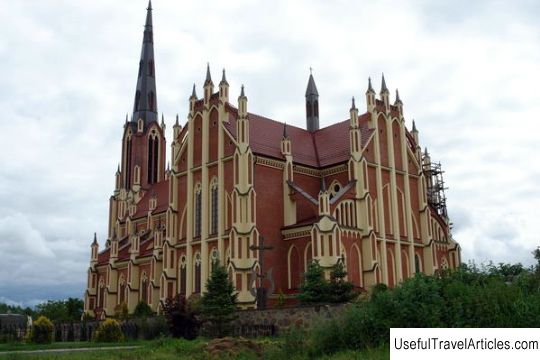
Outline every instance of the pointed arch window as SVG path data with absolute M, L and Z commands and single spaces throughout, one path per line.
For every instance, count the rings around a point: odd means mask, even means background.
M 197 237 L 201 236 L 201 214 L 202 196 L 201 185 L 197 184 L 195 191 L 195 204 L 194 208 L 195 212 L 194 216 L 195 220 L 194 236 Z
M 148 280 L 145 273 L 143 273 L 143 277 L 141 283 L 141 301 L 143 301 L 148 304 L 149 303 L 148 288 L 149 287 Z
M 157 133 L 154 128 L 148 138 L 148 165 L 147 169 L 148 175 L 147 174 L 148 179 L 148 183 L 151 184 L 158 182 L 158 173 L 159 151 L 159 139 Z
M 194 257 L 195 261 L 194 262 L 195 271 L 194 272 L 194 293 L 200 293 L 201 291 L 201 256 L 199 252 L 197 252 Z
M 181 258 L 180 263 L 180 293 L 185 294 L 186 294 L 186 282 L 187 268 L 186 257 L 184 254 Z
M 210 206 L 211 210 L 211 214 L 210 233 L 213 234 L 217 234 L 218 232 L 218 185 L 217 180 L 215 177 L 212 181 L 210 186 L 211 190 L 210 199 L 211 197 L 211 202 Z
M 103 308 L 104 306 L 105 288 L 105 287 L 103 279 L 102 277 L 99 281 L 98 302 L 98 308 Z

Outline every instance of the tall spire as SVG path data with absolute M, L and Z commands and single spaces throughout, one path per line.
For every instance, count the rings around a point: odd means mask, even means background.
M 319 130 L 319 106 L 318 99 L 319 95 L 315 83 L 314 78 L 311 72 L 311 67 L 310 69 L 310 74 L 306 91 L 305 95 L 306 101 L 306 122 L 308 131 L 313 132 Z
M 147 11 L 146 21 L 144 29 L 143 39 L 139 67 L 136 91 L 134 103 L 133 116 L 134 122 L 141 118 L 146 125 L 153 121 L 157 121 L 157 98 L 155 76 L 155 67 L 154 58 L 153 39 L 152 10 L 151 1 L 149 1 Z

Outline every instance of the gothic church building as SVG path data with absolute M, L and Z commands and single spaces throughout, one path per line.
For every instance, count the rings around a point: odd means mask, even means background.
M 314 78 L 310 74 L 305 98 L 307 130 L 248 112 L 248 99 L 242 86 L 237 102 L 232 100 L 224 70 L 220 83 L 215 87 L 208 67 L 201 97 L 193 86 L 187 121 L 183 126 L 176 117 L 171 146 L 171 166 L 166 168 L 165 124 L 158 111 L 153 44 L 152 9 L 148 6 L 132 118 L 126 121 L 123 128 L 121 163 L 116 174 L 116 186 L 109 202 L 108 238 L 101 249 L 94 235 L 85 296 L 85 312 L 100 318 L 114 315 L 120 304 L 126 303 L 131 313 L 139 301 L 144 301 L 157 312 L 165 299 L 181 292 L 187 296 L 202 293 L 215 260 L 225 265 L 239 295 L 240 304 L 247 308 L 256 306 L 254 289 L 261 271 L 268 274 L 264 286 L 269 289 L 268 302 L 270 307 L 282 292 L 288 300 L 297 292 L 308 263 L 315 259 L 327 270 L 340 261 L 345 265 L 348 276 L 358 290 L 369 290 L 374 284 L 383 283 L 391 287 L 418 272 L 432 274 L 439 269 L 457 267 L 460 262 L 460 247 L 452 238 L 446 208 L 440 168 L 420 146 L 419 135 L 414 123 L 410 132 L 405 125 L 402 103 L 397 92 L 393 103 L 383 77 L 378 97 L 369 80 L 365 97 L 365 111 L 358 111 L 353 97 L 347 120 L 319 128 L 319 97 Z

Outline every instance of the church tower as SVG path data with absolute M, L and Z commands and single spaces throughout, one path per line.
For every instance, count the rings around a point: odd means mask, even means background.
M 142 47 L 138 70 L 137 81 L 133 110 L 131 121 L 125 121 L 122 151 L 122 163 L 121 170 L 122 188 L 137 192 L 141 189 L 148 189 L 154 184 L 163 180 L 165 176 L 165 151 L 164 122 L 160 125 L 158 121 L 155 69 L 153 42 L 152 11 L 151 2 L 149 0 L 143 37 Z

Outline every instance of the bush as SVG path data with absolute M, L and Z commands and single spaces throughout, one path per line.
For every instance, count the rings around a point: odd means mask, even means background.
M 134 310 L 133 315 L 136 317 L 147 317 L 153 315 L 153 312 L 151 308 L 146 302 L 142 301 L 140 301 L 136 306 Z
M 176 338 L 182 337 L 188 340 L 194 340 L 197 336 L 200 325 L 198 320 L 196 318 L 196 314 L 192 307 L 190 302 L 187 301 L 183 294 L 179 294 L 174 298 L 167 298 L 163 307 L 163 311 L 168 324 L 171 335 Z
M 119 324 L 116 320 L 112 319 L 107 319 L 100 324 L 94 333 L 93 338 L 93 342 L 120 342 L 124 340 L 124 336 L 121 329 Z
M 342 262 L 338 261 L 334 266 L 330 274 L 329 295 L 329 301 L 333 303 L 340 303 L 347 302 L 351 300 L 356 297 L 356 293 L 354 291 L 354 284 L 350 282 L 345 280 L 347 273 Z
M 137 325 L 140 330 L 140 335 L 143 339 L 148 340 L 152 340 L 162 336 L 166 336 L 169 335 L 169 328 L 166 319 L 162 316 L 157 316 L 150 318 L 142 318 L 137 320 Z
M 30 336 L 31 342 L 38 344 L 48 344 L 52 342 L 53 338 L 53 324 L 48 318 L 44 316 L 40 316 L 33 324 Z

